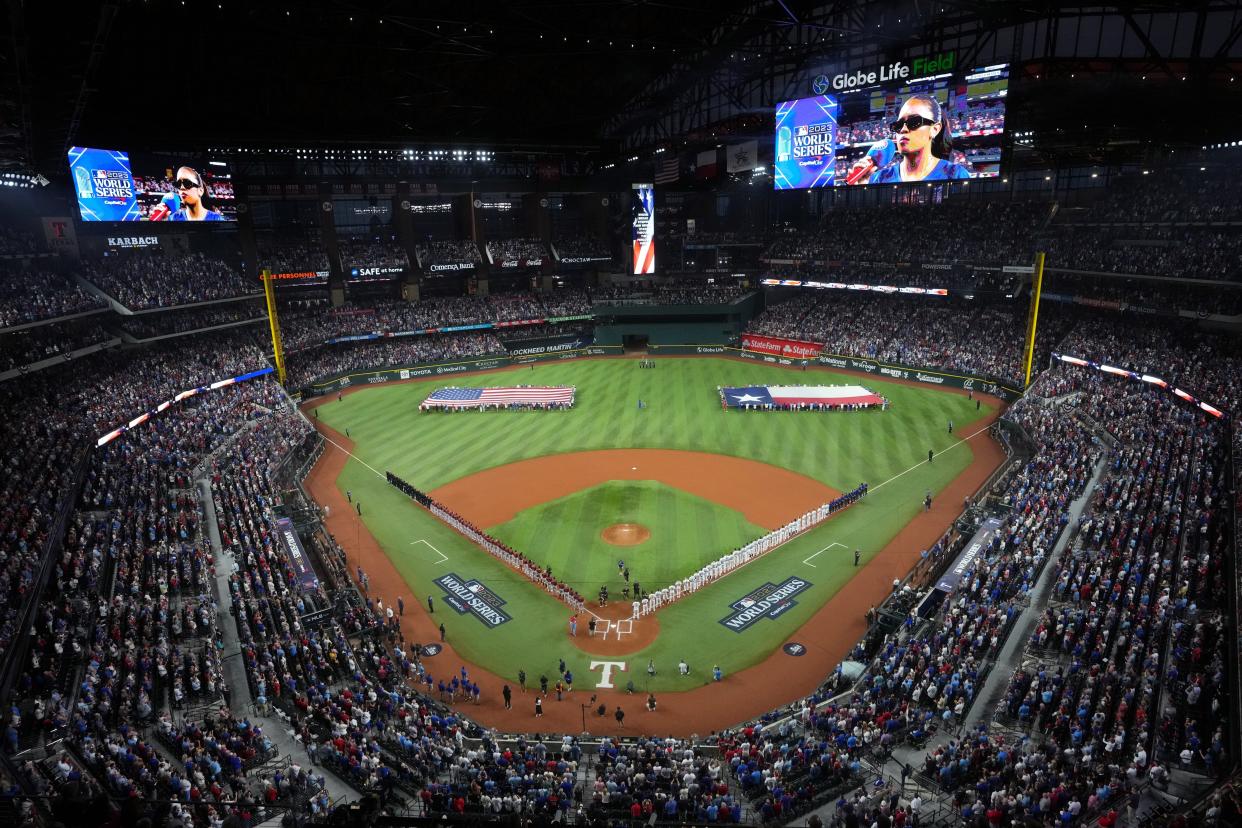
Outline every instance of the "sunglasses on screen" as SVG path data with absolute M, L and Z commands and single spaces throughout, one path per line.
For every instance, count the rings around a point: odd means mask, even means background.
M 181 178 L 183 179 L 177 179 L 174 183 L 175 189 L 183 189 L 200 188 L 204 185 L 197 181 Z
M 914 114 L 901 119 L 889 123 L 891 131 L 895 133 L 902 131 L 903 126 L 912 131 L 924 126 L 928 126 L 936 124 L 936 120 L 927 118 L 918 114 Z

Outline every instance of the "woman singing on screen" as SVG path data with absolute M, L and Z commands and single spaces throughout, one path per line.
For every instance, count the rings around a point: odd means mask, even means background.
M 892 133 L 889 150 L 895 150 L 890 159 L 886 157 L 871 176 L 868 183 L 877 184 L 919 181 L 934 181 L 972 178 L 969 170 L 963 165 L 950 161 L 951 133 L 949 120 L 938 101 L 932 95 L 916 94 L 907 99 L 901 109 L 897 119 L 889 124 Z M 875 150 L 860 160 L 860 164 L 875 156 Z
M 178 205 L 168 218 L 173 221 L 221 221 L 226 219 L 218 212 L 207 207 L 208 194 L 202 178 L 194 168 L 183 166 L 178 168 L 173 183 Z

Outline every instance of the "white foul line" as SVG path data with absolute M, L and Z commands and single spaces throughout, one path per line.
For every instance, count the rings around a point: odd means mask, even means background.
M 440 555 L 441 560 L 435 562 L 436 566 L 448 561 L 448 557 L 437 548 L 429 542 L 423 539 L 419 539 L 411 542 L 411 545 L 421 543 L 425 544 L 439 555 Z
M 926 464 L 925 462 L 920 462 L 899 473 L 877 485 L 868 488 L 868 494 L 877 490 L 885 485 Z M 932 458 L 937 457 L 963 444 L 974 437 L 987 431 L 990 426 L 985 427 L 973 433 L 941 451 L 934 454 Z
M 826 551 L 834 547 L 839 546 L 843 548 L 847 548 L 845 545 L 837 542 L 833 542 L 817 552 L 804 559 L 803 563 L 815 569 L 815 565 L 809 562 L 814 558 Z
M 320 432 L 325 440 L 350 457 L 356 460 L 374 473 L 379 477 L 386 480 L 386 476 L 373 467 L 333 440 L 325 434 Z

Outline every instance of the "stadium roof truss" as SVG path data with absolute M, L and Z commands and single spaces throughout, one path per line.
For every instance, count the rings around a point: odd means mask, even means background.
M 814 77 L 875 66 L 920 53 L 956 52 L 956 67 L 968 67 L 999 63 L 1030 64 L 1041 77 L 1122 71 L 1181 83 L 1232 74 L 1242 61 L 1242 5 L 1236 2 L 1150 3 L 1123 6 L 1073 3 L 1036 4 L 950 0 L 882 2 L 806 2 L 778 0 L 751 4 L 746 10 L 724 16 L 696 52 L 685 54 L 605 123 L 604 134 L 618 142 L 621 153 L 683 141 L 706 141 L 722 127 L 737 137 L 738 119 L 767 115 L 775 102 L 810 95 Z

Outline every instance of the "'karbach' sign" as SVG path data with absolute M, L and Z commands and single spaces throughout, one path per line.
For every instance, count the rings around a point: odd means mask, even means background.
M 844 91 L 893 81 L 926 76 L 952 70 L 955 64 L 955 52 L 951 51 L 929 57 L 919 57 L 909 64 L 898 61 L 882 66 L 877 70 L 867 71 L 859 70 L 842 73 L 831 77 L 831 88 L 838 91 Z M 826 86 L 822 75 L 813 80 L 813 88 L 817 90 Z

